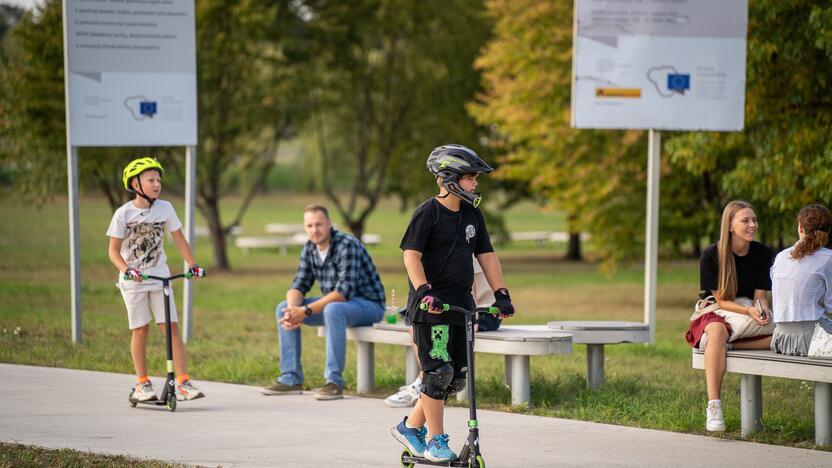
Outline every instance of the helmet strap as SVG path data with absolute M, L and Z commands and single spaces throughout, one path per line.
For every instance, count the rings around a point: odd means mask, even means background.
M 151 198 L 145 194 L 142 187 L 141 180 L 139 176 L 136 176 L 139 191 L 134 192 L 138 195 L 148 201 L 150 205 L 148 209 L 152 208 L 152 206 L 156 199 Z

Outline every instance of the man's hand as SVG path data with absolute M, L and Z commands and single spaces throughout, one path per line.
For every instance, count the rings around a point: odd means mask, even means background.
M 283 309 L 283 317 L 280 323 L 283 329 L 288 330 L 299 328 L 305 318 L 306 318 L 305 307 L 301 305 L 302 306 L 288 306 Z
M 500 318 L 508 318 L 514 316 L 514 307 L 511 301 L 508 290 L 505 288 L 501 288 L 495 291 L 494 290 L 495 301 L 492 306 L 498 308 L 500 312 L 499 315 Z

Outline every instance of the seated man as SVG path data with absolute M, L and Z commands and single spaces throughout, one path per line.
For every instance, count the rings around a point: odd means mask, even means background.
M 329 400 L 343 398 L 344 381 L 342 375 L 345 365 L 346 327 L 370 325 L 383 319 L 385 299 L 384 289 L 372 260 L 361 242 L 353 236 L 334 230 L 327 209 L 321 205 L 314 204 L 304 208 L 304 227 L 309 239 L 302 250 L 296 275 L 284 301 L 276 309 L 280 347 L 280 375 L 275 383 L 260 390 L 264 395 L 298 394 L 302 392 L 304 377 L 301 361 L 301 324 L 326 327 L 326 343 L 325 386 L 314 391 L 317 400 Z M 304 298 L 316 279 L 324 296 Z

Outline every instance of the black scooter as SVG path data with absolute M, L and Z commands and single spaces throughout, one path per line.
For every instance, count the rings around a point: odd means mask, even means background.
M 478 425 L 476 413 L 476 402 L 474 380 L 474 348 L 473 316 L 477 313 L 489 313 L 495 315 L 499 313 L 499 309 L 495 307 L 476 308 L 471 311 L 448 304 L 442 304 L 442 310 L 462 313 L 465 317 L 466 341 L 466 351 L 468 371 L 467 376 L 467 386 L 469 394 L 468 404 L 469 410 L 469 419 L 468 423 L 469 431 L 468 437 L 456 460 L 447 462 L 435 462 L 414 454 L 406 447 L 401 454 L 400 459 L 403 468 L 412 468 L 417 464 L 453 467 L 485 468 L 485 463 L 480 451 Z M 428 305 L 423 303 L 419 305 L 422 310 L 428 310 Z
M 166 406 L 168 411 L 173 412 L 176 410 L 177 402 L 175 390 L 176 384 L 173 357 L 171 335 L 170 306 L 170 282 L 175 279 L 181 278 L 190 279 L 193 277 L 193 273 L 188 272 L 165 278 L 149 275 L 142 275 L 143 280 L 151 279 L 161 281 L 163 286 L 163 292 L 165 296 L 165 311 L 166 343 L 167 359 L 166 364 L 167 374 L 165 384 L 161 394 L 161 398 L 145 401 L 140 401 L 132 397 L 135 387 L 131 387 L 128 400 L 131 407 L 135 407 L 139 404 L 144 404 L 158 406 Z M 130 279 L 126 274 L 124 279 Z

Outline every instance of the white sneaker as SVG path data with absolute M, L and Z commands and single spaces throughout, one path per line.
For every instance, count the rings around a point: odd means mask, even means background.
M 192 384 L 190 380 L 187 380 L 181 384 L 177 385 L 176 397 L 178 401 L 191 400 L 201 398 L 205 396 L 202 391 L 201 391 Z
M 725 431 L 725 425 L 722 408 L 720 400 L 709 401 L 706 411 L 706 430 L 710 432 L 720 432 Z
M 147 382 L 138 384 L 136 385 L 132 394 L 131 398 L 138 401 L 152 401 L 157 399 L 157 396 L 153 390 L 151 382 L 147 380 Z
M 420 395 L 420 381 L 418 384 L 415 382 L 412 384 L 400 387 L 398 392 L 390 396 L 384 400 L 385 404 L 391 407 L 398 408 L 409 407 L 414 406 Z

